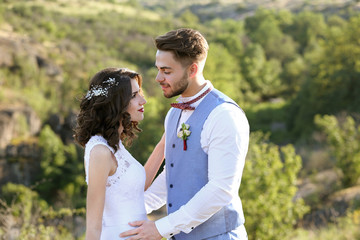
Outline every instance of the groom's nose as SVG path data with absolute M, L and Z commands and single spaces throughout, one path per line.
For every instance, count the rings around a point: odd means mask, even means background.
M 161 82 L 165 80 L 165 78 L 161 72 L 162 71 L 158 71 L 157 75 L 155 79 L 157 82 Z

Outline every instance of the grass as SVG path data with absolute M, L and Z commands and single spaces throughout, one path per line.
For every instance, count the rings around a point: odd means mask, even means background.
M 21 2 L 22 5 L 25 4 L 29 6 L 39 6 L 43 7 L 47 10 L 54 12 L 58 12 L 67 15 L 73 15 L 77 16 L 82 15 L 96 15 L 101 12 L 108 11 L 114 11 L 120 14 L 125 15 L 130 17 L 134 17 L 138 16 L 142 18 L 147 19 L 151 21 L 157 21 L 161 19 L 160 15 L 154 12 L 141 9 L 137 9 L 131 6 L 122 4 L 118 4 L 107 2 L 92 1 L 70 0 L 44 1 L 45 0 L 33 0 L 35 1 Z

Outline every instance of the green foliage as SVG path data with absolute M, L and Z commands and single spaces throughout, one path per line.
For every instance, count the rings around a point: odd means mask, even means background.
M 0 5 L 0 27 L 4 21 L 3 14 L 3 13 L 5 10 L 6 9 L 2 6 L 4 5 Z M 0 3 L 1 4 L 1 0 Z
M 35 188 L 41 193 L 43 197 L 50 201 L 63 201 L 62 204 L 73 207 L 73 206 L 78 207 L 84 206 L 85 202 L 83 191 L 85 187 L 83 168 L 82 156 L 78 152 L 74 144 L 64 145 L 60 137 L 56 135 L 48 125 L 45 125 L 43 129 L 41 130 L 39 138 L 39 146 L 42 150 L 40 166 L 41 166 L 42 172 L 38 179 L 40 183 Z
M 252 132 L 248 155 L 245 165 L 241 187 L 239 192 L 243 203 L 246 220 L 245 224 L 248 232 L 249 239 L 259 239 L 263 240 L 272 239 L 284 239 L 286 232 L 291 231 L 297 220 L 301 218 L 308 210 L 302 199 L 293 200 L 297 189 L 296 185 L 297 175 L 301 167 L 301 160 L 300 156 L 296 154 L 292 145 L 288 145 L 279 147 L 266 141 L 268 137 L 260 132 Z
M 217 88 L 232 98 L 237 102 L 243 102 L 244 100 L 242 90 L 246 84 L 243 80 L 241 73 L 236 60 L 222 45 L 216 44 L 211 44 L 210 47 L 212 50 L 208 55 L 207 62 L 204 70 L 204 74 L 205 78 L 210 80 L 213 84 L 215 88 Z
M 31 221 L 33 211 L 38 208 L 43 211 L 48 209 L 48 204 L 43 200 L 39 196 L 37 192 L 35 192 L 28 188 L 22 185 L 12 184 L 14 183 L 8 183 L 2 187 L 2 197 L 6 200 L 7 204 L 11 203 L 15 206 L 12 207 L 12 215 L 20 218 L 25 222 Z
M 259 95 L 259 100 L 263 99 L 267 99 L 275 96 L 282 92 L 284 88 L 278 75 L 281 73 L 281 65 L 279 61 L 275 59 L 267 60 L 263 48 L 258 44 L 250 44 L 245 51 L 241 64 L 242 71 L 244 78 L 250 84 L 251 90 Z
M 289 141 L 288 136 L 285 119 L 287 118 L 288 112 L 288 102 L 280 99 L 276 102 L 268 102 L 260 103 L 255 106 L 251 106 L 249 109 L 245 108 L 246 115 L 250 124 L 251 131 L 261 131 L 270 134 L 269 138 L 272 142 L 280 144 L 284 143 Z
M 292 24 L 283 30 L 299 43 L 300 47 L 300 52 L 302 53 L 310 49 L 311 45 L 317 39 L 324 36 L 326 29 L 326 25 L 323 14 L 316 13 L 309 11 L 303 11 L 296 15 L 293 20 L 293 24 Z
M 44 200 L 39 197 L 38 193 L 20 184 L 8 183 L 2 187 L 2 197 L 4 200 L 0 199 L 0 234 L 7 239 L 23 239 L 27 240 L 44 239 L 54 239 L 58 240 L 63 239 L 75 239 L 71 232 L 73 229 L 73 217 L 79 215 L 83 216 L 85 212 L 84 209 L 73 210 L 71 209 L 65 209 L 53 210 Z M 14 236 L 15 229 L 19 230 L 17 234 L 19 236 Z
M 47 177 L 53 176 L 61 173 L 59 167 L 63 165 L 66 160 L 64 150 L 64 146 L 60 138 L 51 130 L 50 126 L 46 125 L 42 130 L 40 134 L 39 141 L 39 145 L 42 149 L 42 154 L 41 167 L 43 170 L 44 176 Z
M 205 30 L 206 37 L 209 42 L 213 42 L 221 44 L 226 48 L 228 52 L 240 61 L 244 50 L 244 45 L 243 47 L 242 39 L 245 35 L 244 24 L 242 21 L 236 21 L 231 19 L 223 20 L 218 18 L 206 23 L 207 28 L 203 30 Z
M 307 11 L 297 12 L 258 9 L 254 15 L 241 19 L 222 19 L 213 13 L 204 13 L 187 10 L 190 3 L 173 0 L 151 4 L 142 0 L 128 1 L 107 0 L 97 1 L 53 1 L 0 0 L 0 24 L 11 27 L 14 38 L 20 35 L 21 44 L 13 43 L 21 49 L 11 54 L 13 63 L 0 68 L 0 101 L 3 106 L 21 103 L 32 107 L 44 122 L 52 112 L 65 116 L 69 111 L 77 111 L 79 104 L 78 100 L 86 90 L 90 77 L 100 69 L 110 66 L 129 67 L 142 73 L 144 77 L 143 87 L 147 96 L 145 119 L 140 125 L 143 131 L 130 149 L 135 158 L 144 163 L 163 132 L 163 121 L 172 99 L 165 99 L 155 80 L 156 71 L 153 67 L 155 52 L 153 40 L 156 36 L 181 26 L 194 27 L 204 34 L 210 45 L 210 51 L 204 74 L 218 88 L 246 108 L 252 130 L 271 132 L 270 140 L 281 143 L 291 139 L 286 131 L 275 131 L 272 124 L 285 122 L 295 142 L 301 137 L 309 135 L 314 129 L 314 115 L 319 114 L 335 114 L 341 111 L 360 112 L 359 60 L 360 56 L 359 33 L 360 18 L 358 12 L 347 10 L 354 16 L 349 19 L 336 16 L 325 18 L 324 14 Z M 250 187 L 247 196 L 243 196 L 248 229 L 256 239 L 271 239 L 277 231 L 290 231 L 293 222 L 303 214 L 303 205 L 297 202 L 290 205 L 294 184 L 291 179 L 298 171 L 298 157 L 290 146 L 279 148 L 254 136 L 255 140 L 250 147 L 242 188 Z M 41 173 L 35 190 L 51 204 L 58 206 L 85 206 L 85 188 L 82 150 L 71 144 L 65 145 L 49 127 L 44 127 L 38 140 L 43 152 L 41 159 Z M 48 224 L 39 223 L 23 231 L 22 238 L 45 239 L 55 232 L 59 234 L 60 230 Z M 41 56 L 61 71 L 55 76 L 49 74 L 46 67 L 38 65 L 35 56 Z M 204 7 L 222 8 L 220 1 L 212 1 Z M 245 12 L 246 3 L 242 3 L 237 12 Z M 20 125 L 23 133 L 27 131 L 23 118 Z M 285 101 L 278 103 L 272 103 L 273 98 Z M 293 163 L 293 174 L 287 171 Z M 68 236 L 66 230 L 62 235 L 65 240 Z M 294 209 L 294 205 L 300 207 L 297 213 Z M 275 203 L 274 196 L 278 196 L 279 201 Z M 262 181 L 257 183 L 250 176 Z M 282 192 L 277 183 L 284 187 Z M 277 239 L 284 235 L 280 232 Z
M 253 42 L 258 43 L 263 47 L 266 53 L 267 57 L 271 58 L 275 58 L 281 61 L 291 58 L 296 52 L 297 45 L 294 41 L 291 36 L 285 35 L 280 27 L 280 23 L 277 18 L 276 14 L 269 10 L 259 9 L 256 13 L 254 17 L 246 18 L 245 22 L 245 26 L 248 31 L 251 38 Z
M 287 87 L 285 91 L 287 97 L 288 96 L 292 96 L 298 92 L 299 92 L 301 87 L 304 83 L 306 79 L 306 74 L 307 66 L 304 59 L 299 55 L 295 55 L 292 59 L 284 63 L 283 72 L 282 70 L 281 77 Z
M 360 177 L 360 126 L 356 126 L 354 119 L 348 115 L 342 122 L 338 120 L 335 116 L 325 115 L 324 116 L 316 115 L 315 118 L 315 123 L 326 133 L 327 137 L 327 142 L 331 148 L 331 154 L 335 157 L 336 161 L 336 166 L 342 170 L 343 174 L 343 185 L 347 187 L 355 185 Z
M 26 137 L 28 134 L 29 130 L 29 126 L 27 121 L 26 116 L 22 115 L 21 114 L 18 118 L 18 120 L 16 124 L 17 126 L 18 133 L 20 137 Z
M 185 26 L 186 24 L 187 26 L 195 28 L 196 25 L 198 24 L 199 20 L 197 16 L 192 13 L 189 9 L 188 9 L 184 11 L 179 18 L 181 19 Z
M 293 131 L 294 135 L 298 136 L 301 135 L 305 136 L 312 132 L 314 126 L 313 121 L 315 114 L 335 114 L 342 111 L 355 112 L 360 112 L 360 69 L 359 65 L 360 53 L 360 47 L 358 43 L 360 36 L 360 30 L 358 27 L 360 23 L 360 15 L 350 19 L 345 28 L 332 27 L 326 33 L 326 41 L 320 41 L 319 50 L 307 58 L 310 62 L 310 67 L 308 71 L 310 74 L 292 104 L 289 116 L 289 126 Z

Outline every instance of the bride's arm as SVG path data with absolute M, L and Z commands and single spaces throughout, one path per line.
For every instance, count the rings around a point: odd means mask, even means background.
M 114 160 L 112 158 L 111 152 L 104 146 L 98 145 L 91 150 L 89 164 L 89 179 L 87 192 L 86 213 L 86 240 L 99 240 L 101 235 L 102 227 L 102 219 L 105 200 L 105 192 L 108 175 L 116 168 Z
M 154 149 L 152 153 L 146 163 L 144 167 L 146 172 L 146 176 L 145 189 L 143 190 L 147 190 L 147 189 L 151 184 L 164 159 L 165 139 L 165 135 L 164 133 L 161 139 Z

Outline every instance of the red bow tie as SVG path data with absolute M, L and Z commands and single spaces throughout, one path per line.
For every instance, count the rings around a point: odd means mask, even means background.
M 188 102 L 182 103 L 171 103 L 171 106 L 175 108 L 178 108 L 184 110 L 195 110 L 195 107 L 190 106 L 190 104 L 192 104 L 204 97 L 205 95 L 211 91 L 211 87 L 210 86 L 207 90 L 200 95 L 194 99 Z

